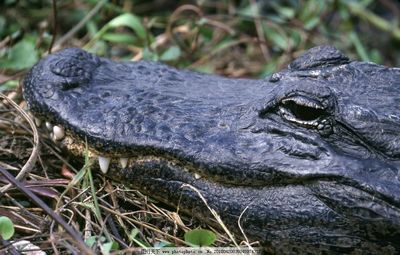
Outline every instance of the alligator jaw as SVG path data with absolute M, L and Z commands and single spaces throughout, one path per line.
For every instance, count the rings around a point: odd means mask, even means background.
M 122 181 L 129 180 L 129 176 L 120 177 L 126 173 L 125 168 L 129 172 L 138 173 L 135 169 L 150 165 L 155 169 L 163 169 L 168 172 L 167 176 L 175 176 L 174 182 L 178 182 L 192 184 L 200 179 L 205 182 L 209 182 L 214 183 L 214 185 L 260 189 L 264 187 L 273 187 L 289 185 L 302 185 L 306 186 L 315 192 L 309 196 L 314 196 L 321 200 L 334 201 L 337 194 L 341 197 L 352 197 L 348 190 L 357 191 L 360 195 L 360 199 L 368 196 L 372 196 L 375 204 L 380 205 L 379 208 L 394 208 L 395 212 L 400 206 L 400 198 L 397 193 L 390 193 L 392 189 L 385 190 L 385 187 L 371 187 L 367 184 L 360 182 L 354 182 L 354 179 L 344 176 L 335 175 L 334 172 L 345 172 L 346 169 L 332 171 L 332 174 L 327 173 L 323 174 L 287 175 L 277 172 L 269 179 L 262 181 L 256 178 L 252 179 L 252 175 L 248 174 L 247 181 L 238 181 L 234 179 L 225 179 L 220 176 L 210 174 L 211 170 L 201 169 L 189 162 L 186 162 L 168 155 L 144 155 L 126 152 L 128 154 L 109 154 L 96 150 L 92 146 L 73 136 L 65 133 L 64 128 L 59 125 L 54 125 L 47 121 L 46 126 L 49 131 L 49 136 L 63 148 L 76 156 L 83 157 L 86 153 L 92 158 L 98 159 L 95 167 L 112 178 Z M 161 179 L 166 176 L 157 174 L 161 171 L 150 170 L 141 175 L 151 179 Z M 332 183 L 330 187 L 331 192 L 326 192 L 313 183 Z M 349 188 L 340 188 L 333 192 L 335 185 Z M 362 208 L 366 206 L 361 205 L 352 205 L 356 208 Z M 338 161 L 349 161 L 343 158 Z M 62 136 L 55 133 L 62 132 Z M 377 189 L 382 193 L 376 193 Z M 122 170 L 119 174 L 115 172 Z M 357 170 L 353 170 L 350 172 L 357 172 Z M 346 166 L 351 167 L 352 163 Z M 146 189 L 146 186 L 139 189 Z M 353 191 L 353 195 L 357 193 Z M 332 202 L 329 204 L 336 204 Z
M 314 242 L 314 233 L 319 232 L 319 238 L 325 240 L 325 245 L 346 249 L 350 242 L 354 245 L 360 245 L 361 240 L 350 237 L 344 238 L 348 230 L 342 229 L 332 230 L 330 226 L 345 225 L 356 222 L 358 227 L 357 232 L 367 232 L 372 230 L 377 233 L 388 231 L 397 232 L 396 226 L 400 223 L 396 219 L 400 218 L 399 202 L 375 192 L 375 189 L 352 182 L 348 179 L 331 176 L 314 176 L 283 181 L 261 185 L 256 185 L 257 181 L 250 185 L 243 183 L 225 183 L 217 178 L 205 175 L 204 171 L 173 158 L 131 155 L 128 160 L 121 154 L 119 158 L 95 156 L 105 154 L 89 148 L 89 156 L 101 158 L 98 164 L 93 165 L 112 179 L 123 183 L 170 205 L 179 207 L 183 211 L 193 215 L 202 220 L 208 220 L 214 217 L 199 196 L 200 193 L 210 207 L 216 210 L 230 230 L 235 231 L 239 226 L 243 229 L 245 234 L 256 240 L 276 240 L 284 236 L 289 236 L 293 239 L 300 238 Z M 67 133 L 66 137 L 56 142 L 63 147 L 82 156 L 85 152 L 86 145 Z M 269 231 L 267 235 L 263 232 L 253 232 L 260 227 Z M 287 245 L 295 246 L 299 243 L 288 243 Z M 51 125 L 53 129 L 58 125 Z M 218 225 L 215 221 L 210 223 Z
M 354 245 L 359 245 L 364 242 L 354 236 L 348 236 L 349 227 L 357 233 L 366 233 L 370 231 L 383 234 L 387 231 L 398 232 L 397 226 L 400 222 L 396 220 L 392 221 L 387 219 L 400 219 L 400 209 L 383 200 L 376 197 L 374 195 L 351 186 L 334 181 L 316 179 L 301 183 L 263 187 L 258 187 L 226 185 L 211 181 L 206 177 L 197 179 L 191 174 L 174 165 L 167 161 L 153 160 L 144 160 L 122 170 L 116 165 L 112 165 L 108 173 L 111 178 L 123 182 L 131 187 L 150 195 L 167 204 L 175 206 L 188 213 L 208 222 L 214 217 L 206 207 L 199 194 L 204 198 L 208 205 L 216 211 L 230 230 L 238 229 L 238 223 L 247 235 L 256 240 L 281 240 L 282 236 L 290 237 L 289 241 L 301 238 L 302 242 L 315 242 L 315 234 L 318 233 L 318 240 L 324 240 L 325 245 L 344 249 Z M 260 228 L 268 229 L 268 233 L 253 231 Z M 294 242 L 287 245 L 299 245 Z M 212 220 L 212 225 L 219 225 Z M 339 229 L 333 226 L 342 226 Z M 282 241 L 286 243 L 285 237 Z

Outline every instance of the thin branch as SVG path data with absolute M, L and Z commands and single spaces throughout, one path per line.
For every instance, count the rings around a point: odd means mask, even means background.
M 48 215 L 56 222 L 64 228 L 64 229 L 71 237 L 76 243 L 78 247 L 83 254 L 87 254 L 94 255 L 94 252 L 90 248 L 86 246 L 80 234 L 66 222 L 48 206 L 37 196 L 30 190 L 24 186 L 24 184 L 14 178 L 8 171 L 1 167 L 0 168 L 0 173 L 14 186 L 33 201 L 36 205 L 43 209 L 44 212 Z
M 51 54 L 53 45 L 54 45 L 55 40 L 57 32 L 58 23 L 57 22 L 57 9 L 56 0 L 52 0 L 52 4 L 53 18 L 53 34 L 51 42 L 49 46 L 48 53 Z
M 78 23 L 55 43 L 55 48 L 57 48 L 64 44 L 64 43 L 72 37 L 89 21 L 103 6 L 107 1 L 108 0 L 101 0 L 103 1 L 99 1 L 93 9 Z
M 251 6 L 253 13 L 254 17 L 254 21 L 258 38 L 260 43 L 259 44 L 261 50 L 263 54 L 265 60 L 267 61 L 270 59 L 270 55 L 267 47 L 266 46 L 266 42 L 262 25 L 259 13 L 259 9 L 258 4 L 255 0 L 250 0 Z

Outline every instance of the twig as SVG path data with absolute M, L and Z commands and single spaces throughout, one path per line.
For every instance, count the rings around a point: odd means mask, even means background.
M 250 0 L 251 5 L 254 16 L 254 21 L 256 29 L 257 34 L 260 42 L 259 45 L 264 57 L 264 59 L 268 61 L 270 57 L 269 54 L 268 48 L 266 46 L 266 42 L 265 37 L 263 33 L 263 29 L 260 18 L 258 5 L 256 1 L 254 0 Z
M 2 244 L 2 248 L 4 247 L 7 250 L 5 250 L 7 255 L 8 253 L 12 255 L 20 255 L 20 254 L 12 244 L 8 241 L 1 238 L 1 235 L 0 237 L 0 241 L 1 241 L 3 245 Z M 2 249 L 0 249 L 0 253 L 2 254 Z M 9 249 L 7 248 L 8 246 L 9 248 Z
M 53 19 L 53 33 L 51 42 L 49 46 L 48 53 L 51 54 L 52 48 L 54 44 L 57 32 L 57 9 L 56 0 L 52 0 Z
M 2 98 L 7 101 L 7 103 L 17 110 L 26 120 L 29 124 L 33 132 L 33 140 L 34 144 L 32 152 L 29 158 L 25 164 L 21 169 L 21 170 L 15 178 L 19 181 L 20 180 L 29 172 L 31 171 L 35 164 L 38 156 L 40 146 L 39 139 L 39 135 L 36 127 L 34 122 L 30 116 L 18 105 L 12 100 L 2 93 L 0 93 L 0 98 Z M 3 186 L 0 190 L 1 193 L 5 193 L 11 186 L 11 184 L 10 184 Z
M 27 188 L 6 170 L 0 167 L 0 173 L 11 183 L 19 190 L 32 200 L 36 205 L 43 209 L 46 214 L 50 216 L 53 220 L 63 227 L 65 230 L 72 238 L 76 243 L 81 252 L 85 254 L 94 254 L 94 252 L 86 246 L 80 234 L 74 229 L 70 226 L 58 215 L 49 207 L 38 197 L 31 191 Z
M 187 4 L 179 7 L 172 13 L 168 21 L 168 24 L 166 29 L 166 33 L 169 39 L 172 39 L 173 37 L 172 32 L 172 28 L 173 24 L 177 19 L 180 14 L 185 11 L 190 11 L 196 13 L 198 17 L 202 17 L 203 15 L 203 14 L 200 8 L 197 6 L 189 4 Z
M 1 49 L 7 45 L 11 40 L 11 36 L 9 36 L 5 37 L 1 42 L 0 40 L 0 49 Z
M 90 20 L 103 6 L 107 1 L 108 0 L 101 0 L 103 1 L 99 1 L 93 9 L 78 23 L 70 30 L 63 36 L 59 39 L 57 41 L 55 44 L 55 48 L 57 48 L 63 44 L 73 36 Z
M 104 210 L 114 214 L 115 215 L 142 227 L 152 231 L 156 232 L 174 240 L 175 241 L 181 244 L 186 244 L 184 241 L 174 236 L 154 227 L 151 225 L 142 221 L 137 220 L 129 217 L 114 210 L 103 206 L 104 205 L 100 205 L 100 207 Z

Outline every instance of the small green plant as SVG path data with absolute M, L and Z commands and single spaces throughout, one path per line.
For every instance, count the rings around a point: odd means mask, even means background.
M 184 236 L 185 241 L 190 244 L 197 247 L 198 246 L 203 247 L 212 245 L 216 240 L 217 239 L 215 233 L 209 230 L 202 229 L 198 228 L 200 229 L 196 229 L 186 232 Z
M 14 234 L 15 230 L 14 229 L 14 225 L 13 223 L 8 217 L 4 216 L 0 216 L 0 237 L 1 235 L 2 239 L 7 240 L 11 238 Z
M 37 50 L 35 49 L 35 45 L 33 40 L 25 39 L 17 43 L 9 49 L 7 53 L 4 58 L 0 58 L 0 68 L 5 68 L 15 70 L 20 70 L 24 69 L 29 68 L 35 64 L 39 59 Z
M 86 240 L 86 244 L 90 247 L 95 247 L 96 244 L 98 244 L 100 248 L 102 254 L 110 254 L 111 251 L 114 251 L 119 249 L 119 246 L 117 242 L 115 241 L 107 242 L 107 238 L 103 236 L 91 236 Z
M 139 41 L 144 42 L 146 39 L 146 31 L 139 18 L 131 13 L 127 13 L 119 15 L 110 21 L 105 25 L 94 35 L 92 39 L 84 48 L 90 49 L 96 41 L 100 38 L 110 42 L 132 44 L 139 40 Z M 109 31 L 119 27 L 127 27 L 133 30 L 137 35 L 128 34 L 113 33 Z

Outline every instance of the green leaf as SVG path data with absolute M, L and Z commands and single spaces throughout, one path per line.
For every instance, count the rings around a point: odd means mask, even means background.
M 181 54 L 180 48 L 176 46 L 172 46 L 161 55 L 160 60 L 163 61 L 170 61 L 175 60 L 179 58 Z
M 289 19 L 293 18 L 295 14 L 295 10 L 291 8 L 287 7 L 279 6 L 278 11 L 285 17 Z
M 210 74 L 214 72 L 215 68 L 216 67 L 214 67 L 209 64 L 204 64 L 206 65 L 194 66 L 193 69 L 194 70 L 198 72 L 206 73 Z
M 277 68 L 278 63 L 277 59 L 273 59 L 267 63 L 264 67 L 261 73 L 260 78 L 263 78 L 267 76 L 272 74 L 278 70 L 276 70 Z
M 163 240 L 159 242 L 154 245 L 154 248 L 158 248 L 173 247 L 177 247 L 174 244 L 164 240 Z
M 273 29 L 266 26 L 264 26 L 265 34 L 266 38 L 270 41 L 272 42 L 273 46 L 275 46 L 283 50 L 286 50 L 289 46 L 289 42 L 287 38 L 283 35 Z
M 142 52 L 142 56 L 143 60 L 159 61 L 158 60 L 158 55 L 152 51 L 147 47 L 144 47 Z
M 304 22 L 304 27 L 306 30 L 310 30 L 312 29 L 318 25 L 320 21 L 320 17 L 318 16 L 314 16 L 316 17 L 312 17 L 308 19 Z
M 4 33 L 5 35 L 6 25 L 6 18 L 1 15 L 0 16 L 0 38 L 3 37 Z
M 0 60 L 0 67 L 18 70 L 29 68 L 35 64 L 38 60 L 38 54 L 35 48 L 34 43 L 27 40 L 22 40 L 13 46 L 9 51 L 6 59 Z
M 136 35 L 142 40 L 146 39 L 146 30 L 138 17 L 134 15 L 129 13 L 125 13 L 118 16 L 110 21 L 99 30 L 92 38 L 83 48 L 88 49 L 90 49 L 99 38 L 103 38 L 107 31 L 111 29 L 116 28 L 122 26 L 128 27 L 135 31 Z
M 95 236 L 91 236 L 87 239 L 86 239 L 85 243 L 90 247 L 93 247 L 96 242 L 97 237 Z
M 121 26 L 125 26 L 130 28 L 135 31 L 139 38 L 144 39 L 145 39 L 146 35 L 146 31 L 139 18 L 136 16 L 130 13 L 125 13 L 113 19 L 106 25 L 110 28 L 115 28 Z
M 127 34 L 115 33 L 104 33 L 106 34 L 102 35 L 102 39 L 106 40 L 107 41 L 115 43 L 134 44 L 136 41 L 136 37 L 132 35 Z
M 368 55 L 367 51 L 362 42 L 358 36 L 355 32 L 351 32 L 349 37 L 357 52 L 357 53 L 363 61 L 370 61 L 369 55 Z
M 0 85 L 0 92 L 7 90 L 14 89 L 19 85 L 19 82 L 16 80 L 10 80 Z
M 197 20 L 197 25 L 202 26 L 208 23 L 208 19 L 204 17 L 202 17 L 198 22 Z
M 4 216 L 0 216 L 0 236 L 5 240 L 7 240 L 11 238 L 14 234 L 14 232 L 15 232 L 13 223 L 8 217 Z
M 370 58 L 372 62 L 377 63 L 382 63 L 382 57 L 380 53 L 377 49 L 371 49 L 370 52 Z
M 237 13 L 242 16 L 252 17 L 253 18 L 258 16 L 256 15 L 255 14 L 253 10 L 254 7 L 250 4 L 249 5 L 245 5 L 245 7 L 241 9 L 238 10 Z
M 115 241 L 111 241 L 113 242 L 108 242 L 101 245 L 101 249 L 102 253 L 106 255 L 111 253 L 110 252 L 110 251 L 115 250 L 117 250 L 119 247 L 118 243 Z
M 144 248 L 151 247 L 151 245 L 149 245 L 149 244 L 145 242 L 140 240 L 137 236 L 139 233 L 139 229 L 135 228 L 133 230 L 132 228 L 130 235 L 129 234 L 129 239 L 134 242 L 140 247 Z
M 184 237 L 185 241 L 194 245 L 201 246 L 209 246 L 213 244 L 216 240 L 217 239 L 215 234 L 211 231 L 203 229 L 195 229 L 185 233 Z

